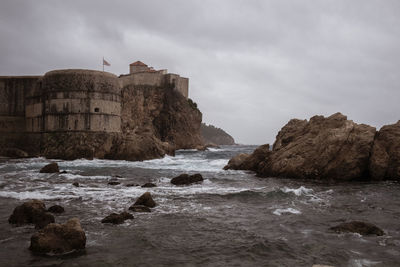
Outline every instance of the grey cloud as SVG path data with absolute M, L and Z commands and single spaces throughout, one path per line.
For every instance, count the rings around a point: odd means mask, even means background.
M 51 69 L 68 68 L 81 68 L 100 69 L 102 55 L 113 64 L 108 70 L 116 74 L 127 73 L 129 62 L 139 59 L 157 68 L 165 68 L 190 78 L 190 95 L 199 105 L 205 121 L 224 128 L 242 143 L 260 143 L 273 142 L 275 135 L 288 120 L 295 117 L 305 119 L 317 114 L 327 115 L 340 111 L 351 119 L 378 127 L 400 120 L 399 98 L 400 40 L 400 2 L 395 0 L 314 1 L 310 0 L 286 1 L 214 1 L 210 0 L 132 1 L 62 1 L 56 0 L 37 1 L 5 0 L 0 3 L 0 75 L 42 74 Z

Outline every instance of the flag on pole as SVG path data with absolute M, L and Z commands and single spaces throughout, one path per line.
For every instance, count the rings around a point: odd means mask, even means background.
M 107 66 L 111 66 L 112 65 L 103 58 L 103 65 Z

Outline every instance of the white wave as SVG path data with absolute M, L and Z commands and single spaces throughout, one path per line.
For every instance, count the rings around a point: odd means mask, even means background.
M 298 210 L 291 208 L 288 208 L 284 209 L 277 209 L 273 211 L 273 215 L 274 214 L 279 216 L 285 213 L 297 214 L 301 214 L 302 213 Z
M 307 195 L 311 194 L 313 191 L 313 189 L 309 189 L 303 186 L 300 186 L 300 187 L 296 189 L 292 189 L 287 187 L 282 188 L 281 191 L 285 193 L 294 193 L 296 196 Z
M 80 179 L 109 179 L 113 177 L 111 176 L 85 176 L 77 174 L 65 173 L 67 174 L 60 174 L 61 177 L 71 180 Z
M 382 263 L 378 261 L 374 261 L 366 259 L 351 259 L 349 263 L 349 266 L 354 267 L 367 267 L 378 264 Z
M 10 192 L 0 191 L 0 197 L 12 198 L 20 200 L 33 199 L 47 200 L 56 199 L 77 198 L 76 196 L 66 195 L 53 195 L 52 193 L 46 192 L 24 191 L 26 192 Z

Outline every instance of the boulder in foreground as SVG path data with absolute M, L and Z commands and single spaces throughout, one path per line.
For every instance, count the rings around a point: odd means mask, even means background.
M 30 250 L 36 253 L 44 254 L 48 253 L 61 254 L 73 251 L 74 250 L 80 250 L 85 248 L 86 242 L 86 237 L 85 233 L 81 227 L 80 222 L 78 218 L 72 218 L 64 224 L 59 224 L 53 223 L 48 225 L 43 229 L 36 233 L 31 237 L 31 241 Z
M 138 198 L 136 202 L 134 203 L 135 207 L 137 205 L 141 205 L 152 208 L 156 206 L 156 204 L 151 195 L 150 192 L 146 192 Z
M 40 173 L 59 173 L 59 167 L 57 163 L 53 162 L 54 163 L 51 163 L 43 167 L 40 171 Z
M 372 224 L 359 221 L 350 221 L 352 222 L 343 223 L 336 226 L 329 228 L 332 230 L 338 233 L 348 232 L 357 233 L 363 235 L 374 235 L 381 236 L 385 234 L 383 230 Z
M 120 224 L 124 223 L 124 221 L 128 219 L 132 219 L 134 218 L 133 215 L 127 212 L 123 212 L 119 214 L 115 213 L 113 213 L 104 218 L 101 222 L 104 223 Z
M 172 179 L 171 178 L 171 183 L 175 185 L 187 185 L 195 183 L 201 182 L 204 180 L 201 174 L 197 173 L 198 174 L 190 175 L 186 174 L 182 174 Z
M 11 215 L 8 220 L 10 224 L 14 224 L 17 226 L 21 226 L 27 224 L 35 224 L 35 228 L 44 228 L 47 224 L 55 222 L 54 216 L 47 212 L 44 202 L 39 200 L 32 200 L 27 202 L 26 202 L 21 205 L 16 207 Z

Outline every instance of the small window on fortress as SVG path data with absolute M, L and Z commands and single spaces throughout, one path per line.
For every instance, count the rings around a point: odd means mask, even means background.
M 95 108 L 94 110 L 95 112 L 99 112 L 99 108 Z

